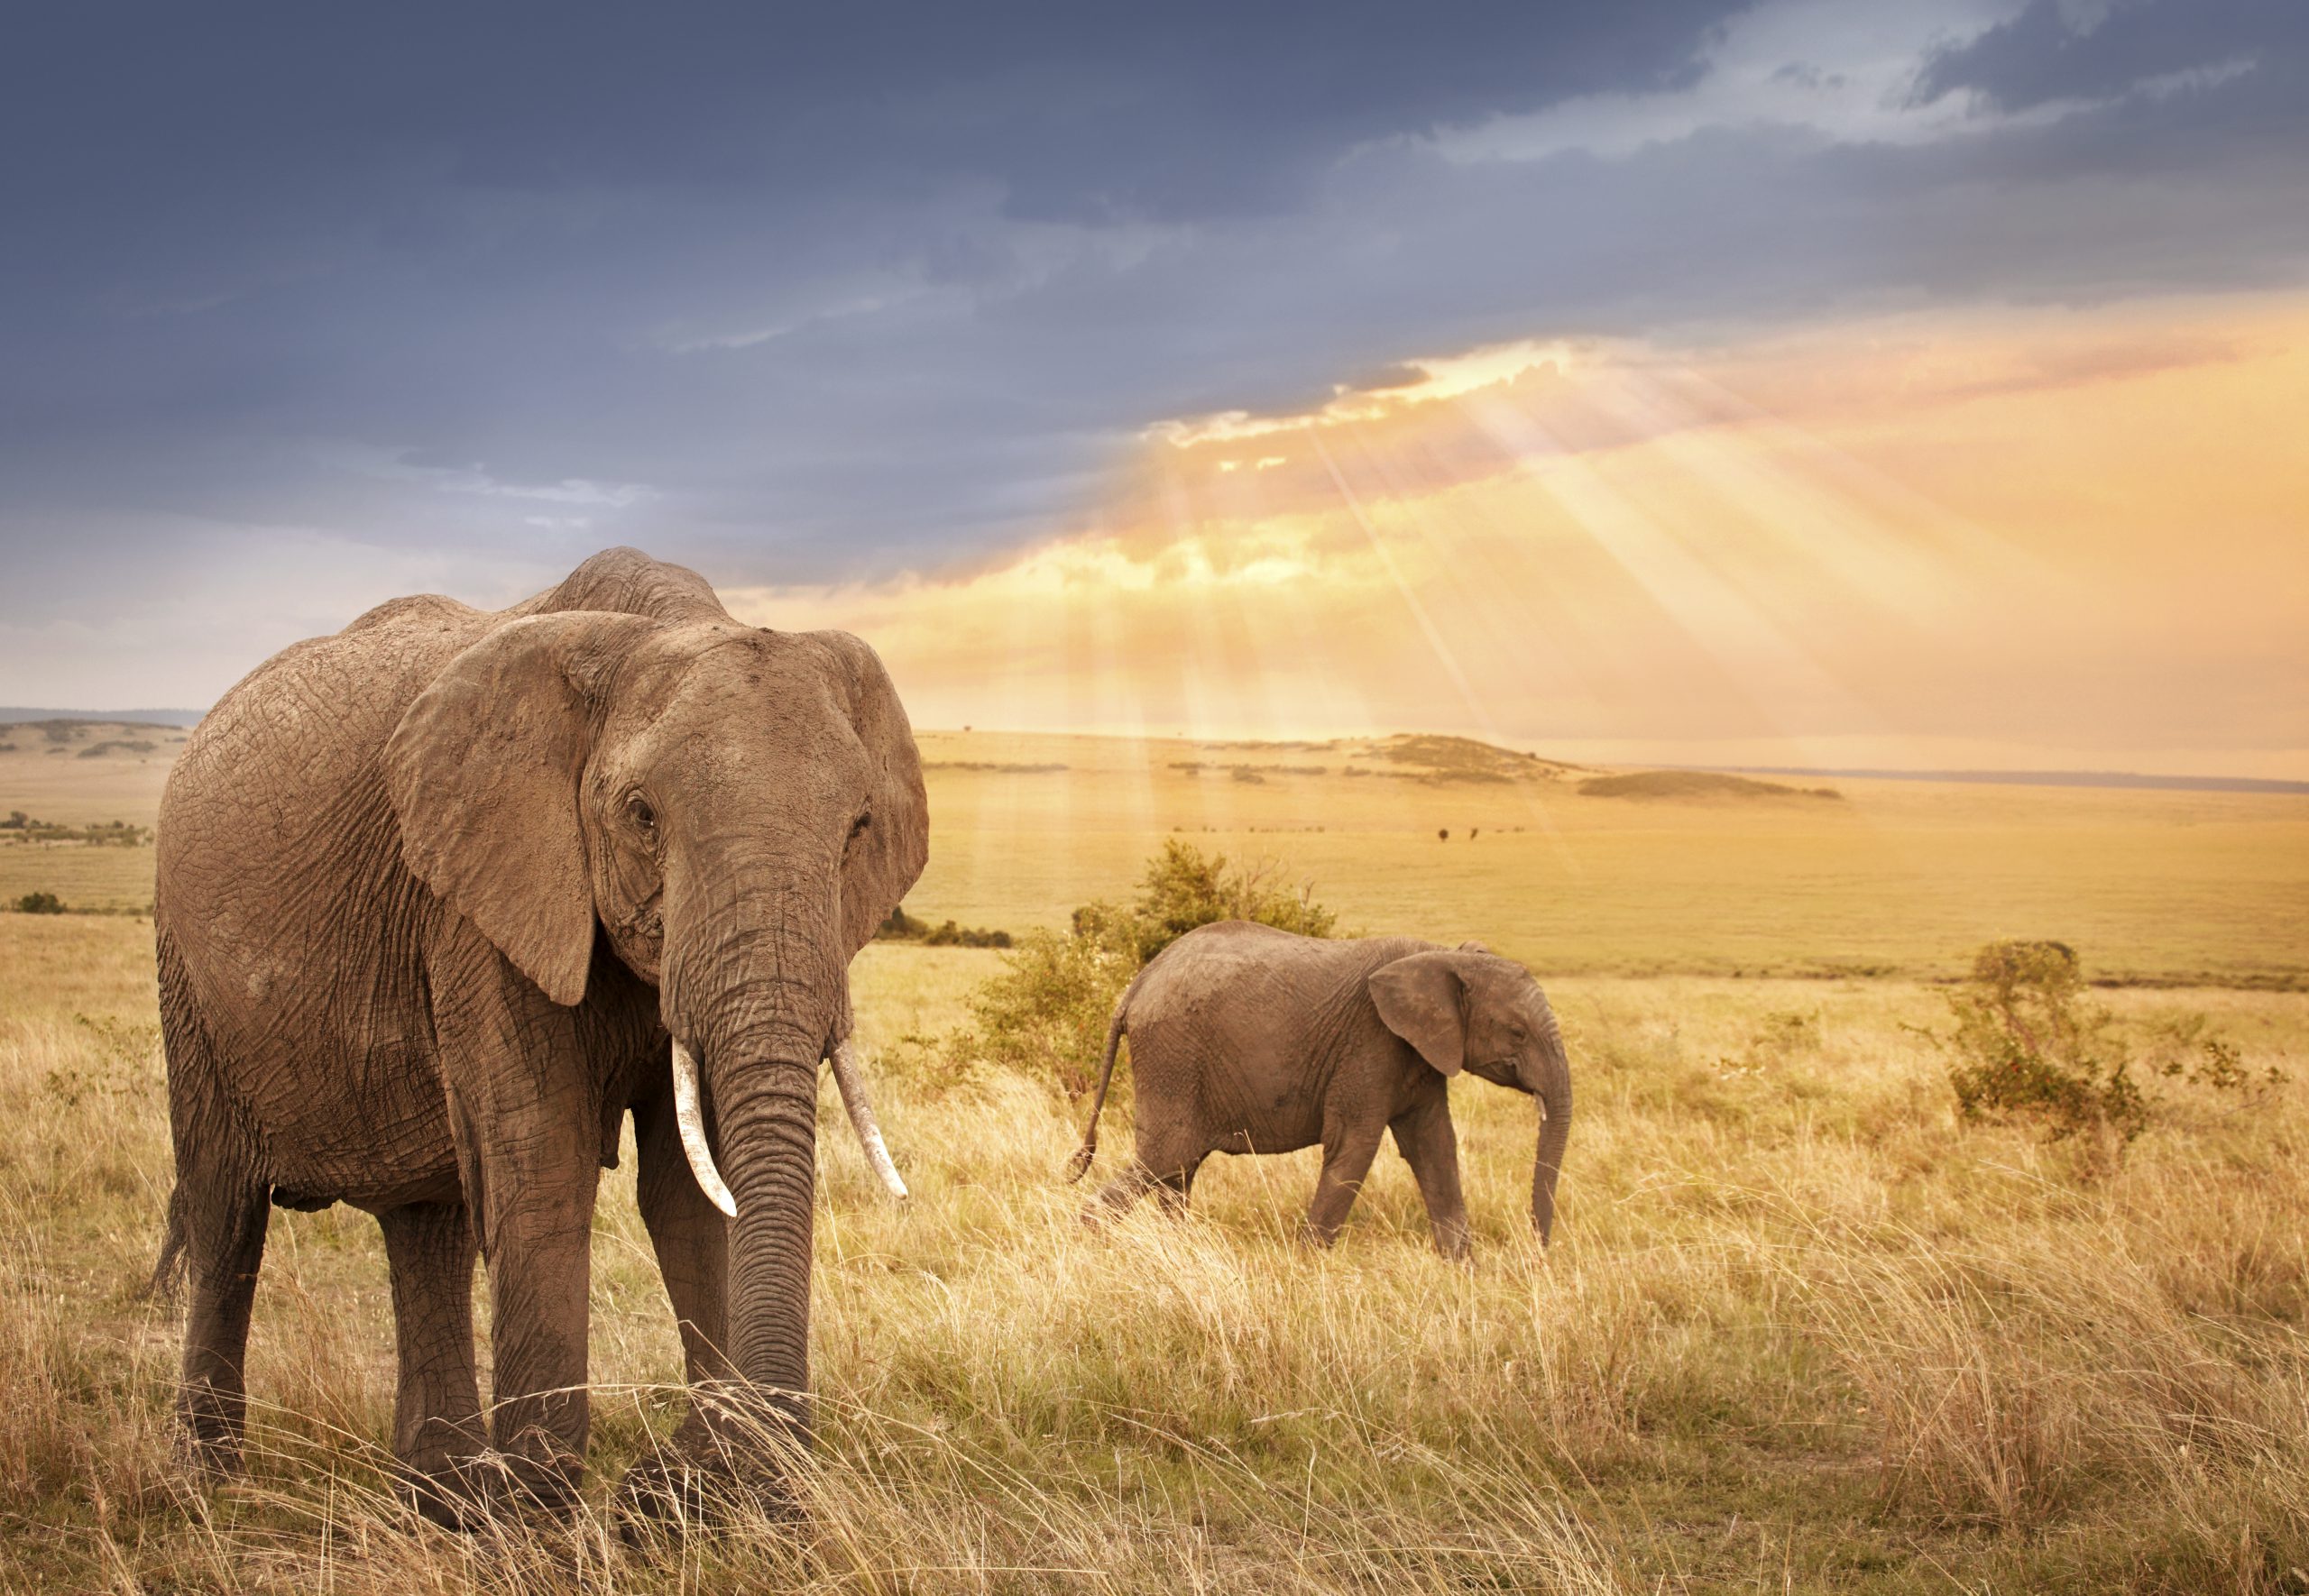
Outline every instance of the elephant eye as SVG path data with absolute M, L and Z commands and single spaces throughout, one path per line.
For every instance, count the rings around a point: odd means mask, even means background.
M 848 840 L 853 843 L 869 830 L 871 823 L 871 812 L 861 812 L 854 821 L 848 833 Z
M 644 833 L 655 835 L 657 818 L 653 809 L 644 798 L 637 794 L 629 799 L 627 806 L 628 817 L 636 827 Z

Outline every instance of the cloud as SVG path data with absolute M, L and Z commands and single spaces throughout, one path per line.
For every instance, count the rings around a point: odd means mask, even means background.
M 876 640 L 920 723 L 1282 737 L 1436 725 L 1579 757 L 1812 763 L 1975 761 L 2302 775 L 2309 680 L 2288 562 L 2303 475 L 2255 443 L 2256 420 L 2303 377 L 2302 308 L 2171 302 L 2030 322 L 2014 315 L 1890 317 L 1731 353 L 1626 344 L 1451 393 L 1303 418 L 1295 430 L 1150 442 L 1135 491 L 1109 507 L 1110 524 L 957 579 L 731 591 L 737 612 L 768 625 L 847 627 Z M 1270 476 L 1244 467 L 1269 445 L 1292 451 Z
M 1926 105 L 1953 94 L 1966 93 L 1985 107 L 2013 113 L 2065 102 L 2099 102 L 2142 91 L 2170 92 L 2265 66 L 2298 85 L 2300 66 L 2309 50 L 2309 14 L 2288 0 L 2104 0 L 2090 5 L 2051 0 L 2031 0 L 2020 12 L 1962 41 L 1946 43 L 1930 52 L 1918 76 L 1909 103 Z
M 2309 96 L 2262 13 L 2231 5 L 2209 54 L 2148 7 L 2112 10 L 2084 44 L 2107 65 L 2022 68 L 2065 47 L 2009 0 L 1482 7 L 1436 19 L 1373 4 L 1329 8 L 922 8 L 866 31 L 846 11 L 317 8 L 231 27 L 216 12 L 42 10 L 0 64 L 0 138 L 39 155 L 1 171 L 0 548 L 63 547 L 0 594 L 0 620 L 108 619 L 107 572 L 170 572 L 278 538 L 471 562 L 482 602 L 518 598 L 606 541 L 636 542 L 739 583 L 866 582 L 989 569 L 1109 513 L 1151 427 L 1293 417 L 1432 383 L 1471 351 L 1505 346 L 1750 340 L 1903 307 L 2097 304 L 2130 296 L 2297 286 L 2309 256 Z M 1311 463 L 1285 441 L 1245 446 L 1239 478 L 1282 485 Z M 2249 54 L 2250 70 L 2186 76 Z

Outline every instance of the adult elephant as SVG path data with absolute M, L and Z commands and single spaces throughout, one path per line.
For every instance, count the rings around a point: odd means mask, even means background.
M 621 1500 L 644 1510 L 670 1506 L 676 1483 L 722 1472 L 777 1491 L 763 1435 L 805 1435 L 817 1068 L 830 1050 L 869 1151 L 880 1145 L 850 1057 L 847 968 L 926 862 L 926 800 L 907 718 L 873 650 L 842 632 L 777 633 L 736 623 L 698 574 L 621 548 L 593 556 L 551 591 L 500 613 L 432 596 L 396 600 L 259 666 L 204 719 L 170 775 L 161 807 L 155 916 L 177 1178 L 159 1279 L 180 1254 L 190 1278 L 179 1412 L 202 1462 L 236 1466 L 244 1417 L 244 1352 L 270 1208 L 353 1204 L 379 1216 L 390 1264 L 400 1366 L 394 1445 L 426 1512 L 454 1523 L 477 1490 L 565 1505 L 575 1494 L 586 1442 L 588 1240 L 600 1167 L 615 1165 L 622 1115 L 634 1114 L 640 1206 L 680 1329 L 694 1399 L 673 1450 L 628 1476 Z M 493 1404 L 483 1431 L 469 1298 L 476 1248 L 486 1262 L 493 1304 Z
M 1447 1083 L 1464 1071 L 1538 1098 L 1541 1110 L 1531 1194 L 1531 1219 L 1543 1244 L 1552 1235 L 1555 1192 L 1573 1113 L 1569 1067 L 1557 1021 L 1541 990 L 1526 969 L 1470 941 L 1449 949 L 1405 937 L 1320 940 L 1239 921 L 1202 926 L 1174 941 L 1141 972 L 1114 1008 L 1090 1124 L 1067 1177 L 1078 1180 L 1096 1155 L 1098 1125 L 1122 1039 L 1128 1035 L 1136 1087 L 1135 1160 L 1095 1198 L 1091 1214 L 1124 1208 L 1152 1189 L 1174 1206 L 1184 1204 L 1199 1166 L 1212 1151 L 1271 1154 L 1320 1144 L 1325 1156 L 1306 1225 L 1311 1240 L 1329 1246 L 1349 1212 L 1383 1138 L 1390 1133 L 1417 1180 L 1439 1251 L 1465 1258 L 1471 1245 Z

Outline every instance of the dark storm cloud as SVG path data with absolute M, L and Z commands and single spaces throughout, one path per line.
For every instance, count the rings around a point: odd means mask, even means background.
M 1973 113 L 1910 142 L 1867 142 L 1767 115 L 1703 123 L 1623 152 L 1457 157 L 1426 135 L 1498 116 L 1690 89 L 1742 7 L 1697 0 L 1680 5 L 1540 7 L 732 9 L 46 7 L 18 19 L 0 75 L 0 541 L 24 557 L 0 598 L 0 624 L 168 600 L 188 568 L 315 533 L 369 546 L 388 579 L 518 587 L 606 541 L 639 541 L 741 582 L 879 574 L 988 556 L 1064 524 L 1121 445 L 1159 419 L 1228 409 L 1283 414 L 1323 403 L 1340 382 L 1400 381 L 1406 362 L 1505 339 L 1798 320 L 1855 302 L 2096 297 L 2294 281 L 2309 250 L 2300 56 L 2260 11 L 2231 5 L 2202 39 L 2141 5 L 2056 38 L 2032 10 L 1916 62 L 1912 81 Z M 1835 90 L 1847 65 L 1808 46 L 1779 84 Z
M 1162 414 L 1118 387 L 1136 374 L 1133 342 L 1193 307 L 1147 303 L 1082 248 L 1103 233 L 1251 222 L 1291 212 L 1338 155 L 1360 142 L 1587 93 L 1672 87 L 1696 72 L 1708 32 L 1736 0 L 1690 0 L 1618 13 L 1518 5 L 1421 11 L 1367 0 L 1320 7 L 46 7 L 14 19 L 0 97 L 0 207 L 11 219 L 0 271 L 12 377 L 0 377 L 0 426 L 17 506 L 64 513 L 111 505 L 394 535 L 371 511 L 429 506 L 452 522 L 474 505 L 349 478 L 336 445 L 366 444 L 392 462 L 475 465 L 518 487 L 581 477 L 657 482 L 699 531 L 851 523 L 901 546 L 1047 510 L 1089 463 L 1078 444 Z M 1063 342 L 1031 329 L 1009 349 L 981 336 L 1030 295 L 1053 304 L 1116 288 Z M 1317 392 L 1317 374 L 1294 370 L 1275 390 Z M 805 568 L 845 552 L 800 547 Z
M 2115 0 L 2098 8 L 2030 0 L 2023 11 L 1964 42 L 1944 46 L 1931 53 L 1918 78 L 1914 96 L 1920 105 L 1964 90 L 2000 111 L 2022 111 L 2061 101 L 2106 99 L 2185 72 L 2235 67 L 2277 69 L 2295 78 L 2309 44 L 2309 8 L 2294 0 Z

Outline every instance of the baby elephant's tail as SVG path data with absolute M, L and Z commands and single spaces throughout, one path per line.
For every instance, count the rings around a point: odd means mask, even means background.
M 1128 1005 L 1136 985 L 1136 979 L 1115 1004 L 1106 1041 L 1103 1059 L 1083 1143 L 1069 1161 L 1064 1177 L 1069 1183 L 1078 1182 L 1094 1160 L 1098 1142 L 1098 1124 L 1109 1088 L 1120 1042 L 1127 1032 Z

